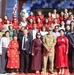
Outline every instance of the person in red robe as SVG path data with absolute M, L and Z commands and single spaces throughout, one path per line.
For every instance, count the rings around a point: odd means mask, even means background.
M 33 19 L 35 22 L 35 17 L 32 11 L 30 13 L 30 17 L 29 15 L 28 20 Z
M 27 27 L 29 31 L 33 29 L 33 25 L 34 21 L 32 18 L 29 20 L 29 24 L 25 27 Z
M 18 23 L 16 18 L 14 19 L 12 24 L 14 29 L 18 29 Z
M 44 23 L 44 27 L 45 25 L 46 29 L 50 28 L 50 23 L 48 19 L 49 18 L 45 18 Z
M 60 15 L 58 14 L 56 14 L 57 23 L 60 25 Z
M 43 25 L 43 24 L 40 18 L 38 18 L 37 21 L 37 29 L 40 30 L 41 30 L 41 29 Z
M 3 22 L 1 16 L 0 18 L 0 28 L 1 30 L 3 26 Z
M 3 23 L 6 24 L 7 24 L 8 16 L 6 14 L 4 17 Z
M 18 48 L 19 50 L 19 45 L 17 40 L 17 36 L 15 35 L 14 34 L 13 40 L 11 40 L 8 46 L 7 54 L 8 58 L 7 68 L 11 70 L 12 71 L 16 70 L 17 71 L 18 71 L 20 67 L 20 63 L 18 62 L 20 62 L 19 57 L 19 53 Z
M 64 21 L 64 12 L 62 11 L 60 15 L 60 21 Z
M 61 36 L 57 37 L 56 50 L 56 68 L 60 69 L 59 70 L 59 74 L 64 74 L 64 68 L 68 68 L 68 43 L 69 45 L 68 39 L 64 34 L 64 30 L 62 28 L 60 31 L 60 35 Z
M 18 19 L 16 15 L 17 14 L 12 14 L 12 18 L 10 20 L 11 25 L 14 21 L 14 19 L 16 19 L 18 24 Z
M 51 12 L 48 12 L 48 19 L 50 23 L 53 22 L 54 18 L 52 16 Z
M 38 11 L 36 18 L 36 21 L 39 17 L 43 23 L 44 19 L 44 16 L 41 11 Z

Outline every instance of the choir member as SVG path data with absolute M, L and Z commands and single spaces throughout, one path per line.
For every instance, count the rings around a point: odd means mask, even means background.
M 41 28 L 43 25 L 43 23 L 40 18 L 37 18 L 37 29 L 40 30 L 41 30 Z
M 46 28 L 47 30 L 50 26 L 50 22 L 47 17 L 46 19 L 45 17 L 44 24 L 44 25 Z
M 63 21 L 62 20 L 59 28 L 59 31 L 61 29 L 65 30 L 65 22 Z
M 52 18 L 52 16 L 51 12 L 48 12 L 48 19 L 50 23 L 53 22 L 54 18 Z
M 0 30 L 2 28 L 4 24 L 3 23 L 1 16 L 0 18 Z
M 56 19 L 54 18 L 56 18 L 57 11 L 58 10 L 54 9 L 52 14 L 52 18 Z
M 14 19 L 13 20 L 13 24 L 12 22 L 13 27 L 15 30 L 18 29 L 18 23 L 16 18 Z
M 64 21 L 64 12 L 62 11 L 60 15 L 60 21 Z
M 13 15 L 12 13 L 12 18 L 10 20 L 11 25 L 13 22 L 14 24 L 14 19 L 16 19 L 17 20 L 17 24 L 18 23 L 18 19 L 15 13 Z
M 6 14 L 4 17 L 3 23 L 6 24 L 7 24 L 8 16 Z
M 43 23 L 44 20 L 44 14 L 43 16 L 42 11 L 38 11 L 37 14 L 36 19 L 36 21 L 39 17 Z
M 27 26 L 25 27 L 27 27 L 29 31 L 33 29 L 33 24 L 34 22 L 32 18 L 29 19 L 29 24 L 27 24 Z
M 33 19 L 33 21 L 35 21 L 35 17 L 33 12 L 31 10 L 30 15 L 28 18 L 28 20 Z

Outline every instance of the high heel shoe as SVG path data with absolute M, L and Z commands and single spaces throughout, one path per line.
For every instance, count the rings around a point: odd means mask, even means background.
M 61 74 L 61 71 L 59 71 L 59 74 Z
M 60 73 L 63 74 L 64 74 L 64 70 Z

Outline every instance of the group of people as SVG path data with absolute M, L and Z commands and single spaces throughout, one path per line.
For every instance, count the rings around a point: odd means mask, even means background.
M 53 12 L 48 11 L 47 17 L 44 16 L 40 10 L 36 13 L 38 13 L 36 16 L 31 10 L 30 15 L 27 19 L 25 14 L 23 11 L 21 14 L 20 20 L 17 18 L 15 13 L 13 14 L 11 19 L 9 20 L 7 15 L 6 14 L 3 20 L 0 16 L 0 73 L 12 72 L 16 72 L 23 73 L 23 72 L 27 73 L 32 70 L 36 72 L 34 73 L 38 73 L 37 74 L 41 72 L 41 73 L 50 72 L 52 74 L 54 73 L 54 69 L 56 69 L 59 74 L 64 74 L 64 69 L 68 69 L 71 68 L 73 74 L 74 72 L 74 16 L 72 12 L 71 11 L 69 12 L 67 8 L 65 9 L 59 13 L 57 11 L 59 10 L 54 9 Z

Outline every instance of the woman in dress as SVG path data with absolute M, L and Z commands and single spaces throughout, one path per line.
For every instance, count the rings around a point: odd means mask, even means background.
M 15 35 L 14 34 L 13 40 L 11 40 L 8 46 L 7 54 L 8 58 L 7 68 L 11 70 L 12 71 L 16 70 L 17 71 L 18 71 L 20 67 L 19 64 L 20 60 L 19 62 L 19 54 L 18 49 L 19 51 L 19 45 L 17 40 L 17 36 Z
M 62 28 L 60 31 L 60 35 L 61 36 L 57 37 L 56 50 L 56 68 L 60 69 L 59 70 L 59 74 L 64 74 L 64 68 L 68 68 L 68 40 L 66 36 L 64 34 L 64 30 Z
M 33 40 L 32 45 L 32 56 L 33 56 L 32 60 L 32 64 L 31 69 L 36 71 L 36 73 L 39 73 L 40 69 L 41 71 L 41 66 L 42 54 L 42 42 L 40 38 L 41 38 L 41 36 L 40 32 L 37 32 L 36 37 L 37 38 Z

